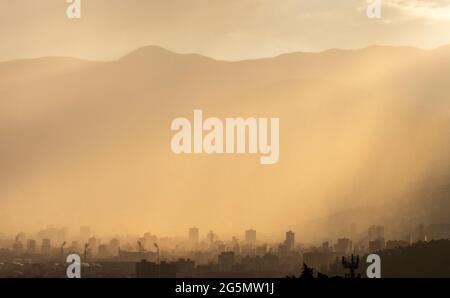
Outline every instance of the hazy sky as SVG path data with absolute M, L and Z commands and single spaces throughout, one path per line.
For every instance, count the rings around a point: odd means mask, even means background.
M 304 221 L 351 208 L 376 204 L 401 211 L 416 199 L 411 193 L 423 180 L 449 171 L 440 169 L 448 164 L 450 69 L 450 47 L 432 51 L 385 47 L 374 47 L 359 51 L 332 51 L 319 55 L 301 54 L 250 62 L 226 63 L 190 56 L 170 54 L 157 47 L 150 47 L 116 63 L 92 63 L 63 59 L 47 59 L 2 63 L 0 69 L 0 229 L 15 231 L 43 226 L 48 223 L 74 227 L 85 224 L 95 226 L 98 231 L 149 231 L 185 235 L 187 227 L 193 225 L 231 234 L 250 228 L 280 235 L 286 229 L 294 229 Z M 193 52 L 220 59 L 246 59 L 297 51 L 320 51 L 331 48 L 359 48 L 371 45 L 406 45 L 429 49 L 450 43 L 450 0 L 384 0 L 381 20 L 368 19 L 364 0 L 82 0 L 82 19 L 73 21 L 66 17 L 67 0 L 0 0 L 0 61 L 29 57 L 65 56 L 105 60 L 116 59 L 144 45 L 158 45 L 180 53 Z M 170 150 L 170 124 L 175 117 L 189 117 L 198 107 L 212 117 L 280 117 L 280 163 L 265 168 L 247 156 L 178 156 Z M 406 192 L 408 201 L 399 208 L 392 207 Z
M 382 19 L 369 19 L 366 15 L 366 0 L 125 0 L 82 0 L 82 19 L 70 21 L 66 16 L 66 0 L 0 0 L 0 61 L 20 58 L 44 56 L 70 56 L 91 59 L 115 59 L 139 47 L 147 45 L 159 45 L 177 52 L 194 52 L 220 59 L 232 60 L 276 55 L 282 53 L 297 51 L 319 51 L 331 48 L 359 48 L 374 44 L 391 45 L 405 45 L 423 48 L 431 48 L 450 43 L 450 0 L 383 0 Z

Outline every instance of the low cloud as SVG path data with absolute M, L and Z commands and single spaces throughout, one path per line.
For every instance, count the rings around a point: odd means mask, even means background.
M 410 18 L 422 18 L 440 21 L 445 20 L 450 20 L 450 0 L 439 0 L 441 1 L 433 0 L 387 0 L 385 3 L 386 6 L 392 9 L 398 10 L 403 15 Z

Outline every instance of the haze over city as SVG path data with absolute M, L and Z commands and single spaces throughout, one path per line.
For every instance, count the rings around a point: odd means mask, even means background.
M 91 1 L 82 6 L 82 19 L 67 20 L 65 1 L 0 1 L 0 61 L 0 161 L 0 232 L 9 236 L 21 232 L 34 233 L 49 224 L 76 230 L 82 225 L 91 225 L 102 235 L 153 232 L 159 235 L 181 236 L 190 225 L 231 237 L 251 227 L 276 240 L 289 229 L 304 241 L 319 241 L 352 222 L 364 227 L 383 222 L 395 224 L 399 234 L 418 224 L 448 223 L 450 109 L 448 100 L 450 75 L 450 4 L 446 1 L 385 1 L 381 20 L 369 20 L 364 13 L 365 1 L 287 1 L 281 6 L 278 1 Z M 209 117 L 276 117 L 280 119 L 280 161 L 269 167 L 259 165 L 258 156 L 176 155 L 170 149 L 171 121 L 178 117 L 188 117 L 199 107 Z

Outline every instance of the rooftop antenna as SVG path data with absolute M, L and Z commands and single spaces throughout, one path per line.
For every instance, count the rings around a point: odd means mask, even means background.
M 350 275 L 346 274 L 346 277 L 355 278 L 355 270 L 359 268 L 359 256 L 356 257 L 356 259 L 352 253 L 350 260 L 349 261 L 348 257 L 343 256 L 342 259 L 342 264 L 345 269 L 349 269 L 350 271 Z

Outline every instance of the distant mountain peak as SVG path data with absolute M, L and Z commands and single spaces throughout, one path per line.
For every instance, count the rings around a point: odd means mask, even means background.
M 134 60 L 142 62 L 143 61 L 157 60 L 176 59 L 183 57 L 186 58 L 198 58 L 206 60 L 211 60 L 213 59 L 197 54 L 183 54 L 174 52 L 159 46 L 153 45 L 149 45 L 151 46 L 146 46 L 139 48 L 124 56 L 118 61 L 134 61 Z

